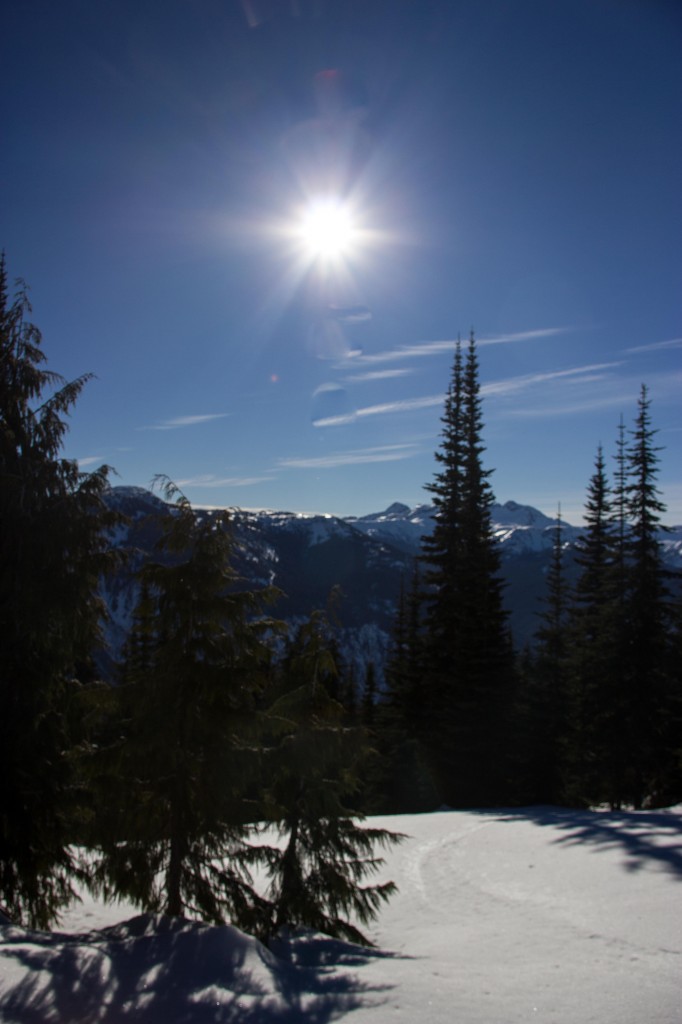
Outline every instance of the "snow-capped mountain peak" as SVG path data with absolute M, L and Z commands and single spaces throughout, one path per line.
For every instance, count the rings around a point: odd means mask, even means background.
M 491 509 L 491 523 L 494 536 L 504 546 L 506 555 L 518 554 L 524 551 L 538 551 L 549 549 L 553 542 L 553 532 L 557 522 L 534 507 L 510 500 L 502 504 L 494 504 Z M 421 545 L 422 536 L 432 531 L 437 509 L 429 505 L 420 505 L 413 508 L 399 502 L 395 502 L 383 511 L 358 517 L 347 517 L 346 522 L 366 534 L 375 538 L 382 538 L 406 550 L 416 551 Z M 566 540 L 574 540 L 580 533 L 579 529 L 563 522 Z
M 522 505 L 510 500 L 502 504 L 494 504 L 491 509 L 491 519 L 494 525 L 525 527 L 532 527 L 543 529 L 556 526 L 556 519 L 551 518 L 532 506 Z

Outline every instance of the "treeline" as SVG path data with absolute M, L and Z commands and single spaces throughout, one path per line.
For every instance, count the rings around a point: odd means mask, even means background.
M 505 620 L 498 550 L 491 532 L 489 471 L 483 468 L 482 420 L 475 341 L 472 335 L 465 355 L 458 343 L 444 412 L 438 471 L 430 487 L 437 510 L 436 525 L 401 599 L 385 698 L 374 712 L 374 741 L 382 754 L 374 781 L 375 806 L 383 810 L 424 810 L 437 800 L 452 806 L 549 803 L 617 808 L 667 805 L 682 799 L 682 611 L 679 583 L 665 567 L 658 538 L 664 509 L 656 483 L 659 452 L 646 388 L 642 387 L 633 429 L 619 425 L 613 479 L 609 481 L 601 448 L 587 489 L 584 534 L 576 544 L 577 581 L 569 587 L 560 516 L 535 644 L 515 655 Z
M 484 469 L 478 359 L 473 334 L 465 351 L 457 344 L 431 491 L 437 511 L 435 527 L 401 595 L 385 691 L 377 693 L 371 665 L 361 686 L 344 671 L 327 614 L 315 612 L 292 632 L 275 618 L 277 591 L 249 589 L 235 574 L 230 516 L 197 514 L 170 480 L 159 479 L 166 499 L 156 554 L 139 572 L 139 601 L 115 686 L 99 681 L 93 660 L 105 615 L 98 582 L 123 556 L 107 541 L 118 519 L 105 501 L 110 469 L 85 474 L 61 453 L 67 418 L 88 377 L 68 383 L 46 369 L 40 333 L 27 319 L 30 308 L 23 285 L 10 303 L 3 260 L 0 266 L 0 645 L 0 713 L 4 731 L 0 762 L 4 788 L 0 816 L 0 900 L 10 918 L 47 928 L 81 883 L 108 898 L 126 898 L 145 910 L 233 923 L 268 941 L 284 927 L 306 926 L 355 941 L 394 888 L 371 881 L 382 848 L 400 837 L 363 823 L 363 814 L 541 802 L 619 806 L 679 800 L 682 795 L 680 605 L 672 600 L 656 537 L 663 508 L 656 487 L 657 447 L 645 388 L 633 431 L 619 431 L 615 480 L 609 485 L 601 451 L 589 487 L 577 585 L 567 587 L 560 523 L 536 645 L 520 654 L 514 651 L 505 611 L 498 547 L 492 535 L 490 470 Z

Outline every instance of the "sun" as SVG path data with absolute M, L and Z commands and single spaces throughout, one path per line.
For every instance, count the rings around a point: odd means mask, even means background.
M 327 260 L 339 259 L 349 254 L 354 246 L 356 230 L 351 213 L 347 206 L 335 199 L 320 199 L 311 202 L 304 210 L 299 223 L 298 234 L 305 252 L 312 258 Z

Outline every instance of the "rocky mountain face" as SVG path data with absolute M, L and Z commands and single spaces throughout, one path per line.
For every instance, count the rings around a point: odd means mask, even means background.
M 434 508 L 424 505 L 411 509 L 397 502 L 378 514 L 341 519 L 331 515 L 308 515 L 272 511 L 234 511 L 235 567 L 250 587 L 275 586 L 283 593 L 272 614 L 295 624 L 317 608 L 328 608 L 332 590 L 339 589 L 329 613 L 337 628 L 341 653 L 360 688 L 371 661 L 381 683 L 402 580 L 409 582 L 414 558 L 419 554 L 422 536 L 432 529 Z M 520 648 L 530 640 L 537 626 L 557 522 L 535 509 L 510 501 L 492 508 L 493 529 L 501 548 L 506 599 L 515 645 Z M 126 568 L 101 583 L 111 617 L 106 629 L 107 650 L 98 658 L 103 672 L 112 677 L 131 623 L 139 592 L 134 573 L 153 553 L 160 530 L 154 516 L 168 508 L 157 496 L 141 488 L 115 487 L 109 493 L 108 502 L 126 517 L 126 523 L 117 529 L 111 540 L 131 552 Z M 666 561 L 673 567 L 682 567 L 682 526 L 663 536 Z M 562 522 L 562 541 L 570 551 L 581 530 Z M 570 558 L 566 560 L 568 579 L 574 574 Z M 207 509 L 199 514 L 211 516 Z

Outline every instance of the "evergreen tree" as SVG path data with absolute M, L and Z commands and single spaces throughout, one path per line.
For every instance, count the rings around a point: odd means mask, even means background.
M 446 397 L 441 446 L 435 457 L 440 467 L 430 488 L 437 511 L 435 529 L 424 545 L 427 614 L 426 621 L 427 667 L 423 699 L 428 710 L 422 738 L 433 750 L 433 764 L 443 800 L 461 806 L 501 801 L 507 793 L 510 742 L 509 727 L 514 678 L 512 649 L 503 606 L 499 552 L 492 531 L 490 510 L 494 500 L 489 481 L 491 471 L 483 469 L 482 417 L 477 353 L 472 332 L 464 364 L 458 342 L 450 387 Z
M 607 485 L 601 449 L 588 493 L 585 534 L 578 544 L 577 563 L 580 570 L 571 617 L 570 691 L 565 782 L 566 797 L 573 803 L 591 804 L 606 802 L 615 808 L 625 805 L 642 806 L 644 800 L 665 802 L 679 785 L 677 722 L 678 688 L 669 651 L 674 641 L 669 597 L 658 535 L 663 507 L 656 484 L 658 457 L 647 389 L 642 387 L 631 444 L 627 445 L 622 419 L 617 444 L 615 482 L 612 496 Z
M 108 895 L 125 896 L 147 911 L 196 916 L 219 924 L 226 917 L 252 932 L 260 929 L 262 905 L 250 885 L 250 866 L 260 854 L 248 841 L 247 783 L 257 775 L 256 707 L 271 653 L 263 635 L 274 623 L 257 617 L 270 593 L 244 593 L 231 565 L 232 542 L 228 512 L 201 517 L 171 483 L 166 482 L 165 495 L 176 503 L 164 517 L 159 553 L 164 558 L 141 569 L 142 593 L 119 692 L 122 739 L 117 749 L 107 751 L 100 769 L 110 808 L 94 885 Z
M 615 542 L 614 565 L 616 576 L 616 598 L 624 605 L 627 591 L 626 566 L 627 561 L 626 544 L 629 526 L 629 516 L 627 490 L 628 482 L 627 449 L 627 434 L 624 420 L 622 414 L 619 420 L 616 444 L 614 482 L 610 516 L 610 523 Z
M 617 547 L 620 542 L 618 537 L 614 536 L 612 510 L 611 493 L 606 473 L 602 447 L 599 445 L 595 462 L 595 470 L 589 482 L 584 511 L 585 530 L 576 543 L 576 563 L 581 571 L 575 590 L 575 600 L 580 607 L 587 610 L 584 615 L 587 620 L 590 640 L 596 631 L 592 612 L 599 606 L 612 603 L 615 585 L 614 571 L 617 561 Z M 618 533 L 622 532 L 619 524 Z
M 665 787 L 665 778 L 669 772 L 668 725 L 670 708 L 666 667 L 671 631 L 671 606 L 659 540 L 660 522 L 665 506 L 660 499 L 657 483 L 659 449 L 655 444 L 656 431 L 651 425 L 650 400 L 646 386 L 642 386 L 638 402 L 638 412 L 626 454 L 628 479 L 626 488 L 629 529 L 626 541 L 627 577 L 626 635 L 627 645 L 625 688 L 627 710 L 622 731 L 623 742 L 630 751 L 628 774 L 629 799 L 636 807 Z
M 623 679 L 622 546 L 625 528 L 620 496 L 621 483 L 613 501 L 606 473 L 603 452 L 599 445 L 593 474 L 589 483 L 585 506 L 585 531 L 576 543 L 576 564 L 579 570 L 570 617 L 569 638 L 571 654 L 569 664 L 569 698 L 565 747 L 564 794 L 570 803 L 585 806 L 605 802 L 617 808 L 623 801 L 622 785 L 628 754 L 622 743 Z
M 424 644 L 422 616 L 422 606 L 423 598 L 419 560 L 415 560 L 407 594 L 402 580 L 394 631 L 392 647 L 386 671 L 386 689 L 384 705 L 393 709 L 403 728 L 409 731 L 420 731 L 419 722 L 425 711 L 421 698 L 424 669 Z
M 276 824 L 283 842 L 282 848 L 270 851 L 268 898 L 272 907 L 268 939 L 285 928 L 305 927 L 367 945 L 368 939 L 349 918 L 356 918 L 360 925 L 371 923 L 382 903 L 395 891 L 394 883 L 362 884 L 383 863 L 374 850 L 398 841 L 398 836 L 384 829 L 364 827 L 351 803 L 358 789 L 362 760 L 369 754 L 362 729 L 346 726 L 344 708 L 330 695 L 336 687 L 336 665 L 330 649 L 328 627 L 323 615 L 317 612 L 298 631 L 284 663 L 280 695 L 269 711 L 275 741 L 266 764 L 265 808 L 267 820 Z
M 453 630 L 458 624 L 453 618 L 453 610 L 462 604 L 461 567 L 463 542 L 462 535 L 466 451 L 465 446 L 465 417 L 463 387 L 463 365 L 461 344 L 458 338 L 455 351 L 451 381 L 445 398 L 440 449 L 435 452 L 436 464 L 440 467 L 433 481 L 425 486 L 432 495 L 436 512 L 433 530 L 423 539 L 423 560 L 428 568 L 425 574 L 425 585 L 437 592 L 437 599 L 427 602 L 427 619 L 430 661 L 434 670 L 448 666 L 449 648 L 455 643 Z M 435 725 L 439 718 L 443 696 L 442 692 L 437 700 L 431 700 L 431 725 Z
M 68 382 L 46 368 L 40 330 L 27 319 L 31 311 L 25 286 L 21 282 L 13 303 L 9 301 L 4 256 L 0 264 L 0 715 L 3 728 L 0 767 L 4 796 L 0 813 L 0 899 L 12 918 L 47 928 L 71 897 L 71 878 L 76 867 L 70 849 L 79 794 L 74 773 L 73 752 L 80 737 L 76 705 L 82 679 L 92 674 L 90 655 L 99 640 L 103 607 L 98 596 L 98 579 L 108 560 L 104 528 L 112 522 L 103 502 L 108 466 L 88 475 L 80 472 L 76 462 L 61 456 L 68 416 L 90 375 Z
M 391 651 L 386 670 L 386 689 L 376 709 L 372 742 L 379 754 L 372 766 L 370 790 L 372 797 L 371 808 L 376 813 L 413 813 L 438 807 L 439 797 L 432 778 L 429 762 L 421 737 L 426 734 L 430 713 L 423 700 L 424 674 L 424 656 L 422 626 L 422 595 L 419 563 L 416 559 L 407 595 L 402 581 Z

